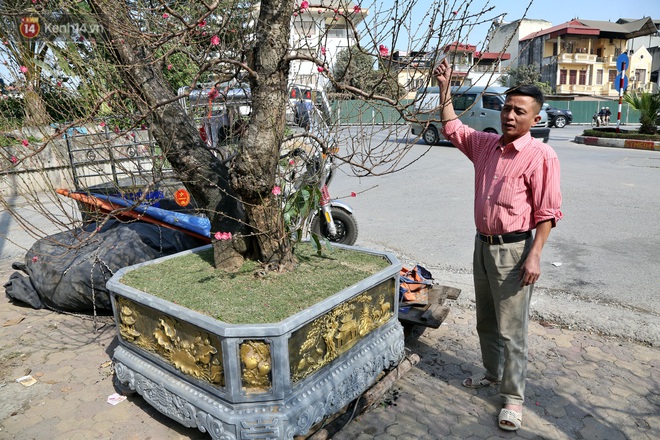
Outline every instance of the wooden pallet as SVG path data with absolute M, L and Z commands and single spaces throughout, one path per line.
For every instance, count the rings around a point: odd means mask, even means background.
M 461 290 L 457 288 L 441 285 L 434 285 L 429 291 L 429 300 L 427 305 L 411 305 L 407 313 L 401 310 L 409 307 L 404 303 L 400 303 L 399 320 L 405 327 L 417 325 L 427 327 L 438 328 L 447 316 L 450 310 L 445 304 L 446 299 L 456 300 L 459 297 Z

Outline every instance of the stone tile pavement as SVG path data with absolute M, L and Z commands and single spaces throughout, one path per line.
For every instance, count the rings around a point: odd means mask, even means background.
M 360 416 L 334 436 L 334 440 L 398 439 L 489 439 L 518 437 L 530 439 L 660 439 L 660 350 L 656 348 L 578 331 L 559 328 L 547 323 L 531 322 L 528 380 L 522 429 L 515 433 L 505 432 L 497 427 L 496 418 L 502 403 L 495 387 L 472 390 L 464 388 L 461 383 L 464 378 L 480 371 L 480 358 L 473 310 L 454 307 L 443 325 L 437 330 L 426 330 L 417 340 L 408 340 L 407 347 L 423 359 L 418 365 L 397 382 L 380 405 Z
M 530 439 L 659 439 L 660 432 L 660 349 L 583 332 L 559 328 L 547 323 L 531 322 L 531 342 L 527 398 L 522 429 L 516 433 L 503 432 L 495 425 L 500 402 L 496 387 L 470 391 L 460 385 L 463 378 L 479 370 L 479 356 L 473 310 L 453 305 L 450 315 L 441 327 L 408 339 L 407 348 L 421 357 L 421 361 L 393 385 L 378 406 L 356 417 L 332 438 L 336 440 L 397 439 L 489 439 L 518 437 Z M 88 316 L 83 317 L 21 307 L 8 302 L 3 293 L 0 299 L 0 439 L 68 440 L 73 439 L 205 439 L 211 436 L 194 429 L 185 428 L 154 410 L 137 395 L 113 406 L 106 401 L 116 391 L 113 387 L 111 357 L 115 342 L 115 327 L 110 317 L 101 317 L 95 322 Z M 36 381 L 30 387 L 15 380 L 29 374 Z M 4 282 L 12 271 L 0 266 L 0 279 Z

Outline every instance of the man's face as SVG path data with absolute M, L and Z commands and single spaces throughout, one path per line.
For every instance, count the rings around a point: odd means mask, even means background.
M 537 123 L 542 119 L 539 114 L 540 108 L 536 101 L 531 96 L 517 95 L 513 95 L 507 95 L 505 102 L 500 115 L 503 138 L 503 143 L 507 144 L 517 139 L 525 134 Z

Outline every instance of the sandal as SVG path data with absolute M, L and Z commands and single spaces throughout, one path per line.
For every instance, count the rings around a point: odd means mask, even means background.
M 495 381 L 487 379 L 483 373 L 469 377 L 462 382 L 462 385 L 465 387 L 474 389 L 486 387 L 493 385 L 499 384 L 499 381 Z
M 498 417 L 498 424 L 501 429 L 509 431 L 516 431 L 521 427 L 522 423 L 522 412 L 518 412 L 504 408 L 502 408 Z M 502 423 L 507 422 L 509 423 Z

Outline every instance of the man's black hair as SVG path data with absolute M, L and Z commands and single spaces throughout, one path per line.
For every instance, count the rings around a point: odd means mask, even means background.
M 522 84 L 517 86 L 512 87 L 505 91 L 505 96 L 512 95 L 518 95 L 529 96 L 533 98 L 538 104 L 540 109 L 544 102 L 544 95 L 542 91 L 538 86 L 531 84 Z

